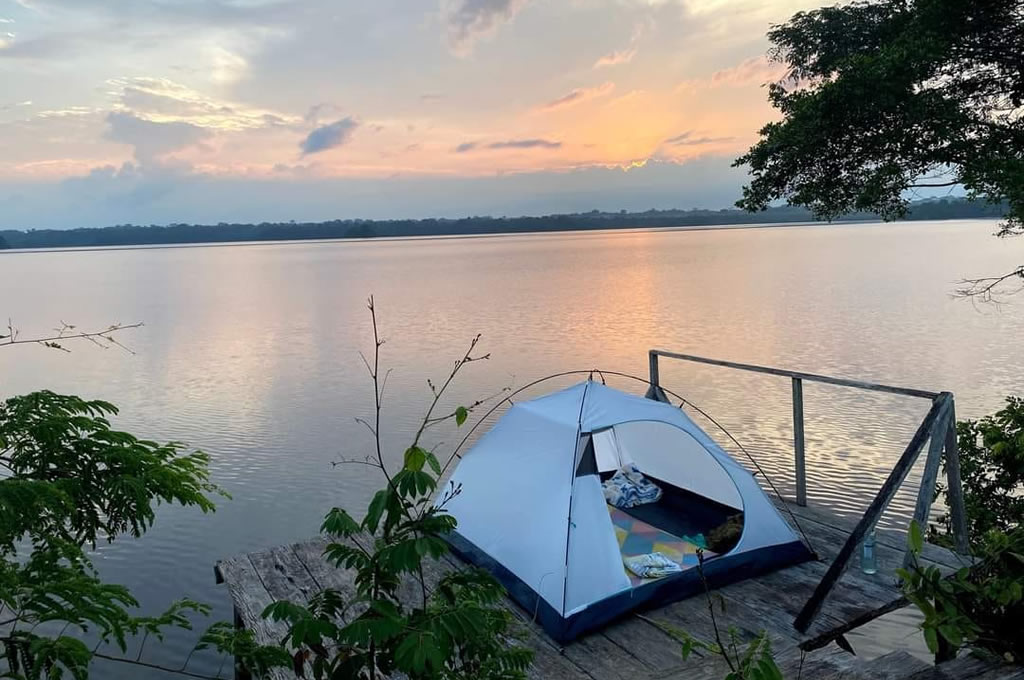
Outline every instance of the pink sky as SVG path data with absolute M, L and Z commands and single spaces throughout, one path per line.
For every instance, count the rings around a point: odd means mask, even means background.
M 756 138 L 756 130 L 773 116 L 762 85 L 780 74 L 765 58 L 767 28 L 815 2 L 728 0 L 381 0 L 372 3 L 340 0 L 0 0 L 0 227 L 63 226 L 110 221 L 224 220 L 271 191 L 282 203 L 273 208 L 298 219 L 464 213 L 471 202 L 475 212 L 559 211 L 559 187 L 564 187 L 564 210 L 579 209 L 589 181 L 600 208 L 687 207 L 709 202 L 707 187 L 691 190 L 693 175 L 720 177 L 715 208 L 733 201 L 743 178 L 728 163 Z M 649 185 L 619 175 L 647 171 L 655 164 Z M 404 209 L 395 202 L 401 194 L 420 197 Z M 467 204 L 464 192 L 483 192 Z M 536 206 L 537 187 L 548 198 Z

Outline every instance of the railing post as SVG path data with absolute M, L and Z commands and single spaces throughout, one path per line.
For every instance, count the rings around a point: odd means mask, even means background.
M 797 506 L 807 506 L 807 503 L 804 420 L 803 399 L 802 379 L 794 377 L 792 383 L 793 419 L 796 489 Z
M 925 466 L 923 471 L 913 517 L 923 530 L 927 529 L 931 505 L 934 498 L 937 478 L 950 421 L 952 406 L 952 395 L 944 393 L 936 400 L 943 400 L 940 412 L 930 432 L 930 441 Z M 911 555 L 908 549 L 904 561 L 904 567 L 908 567 L 911 561 Z
M 650 384 L 646 392 L 645 397 L 659 402 L 669 403 L 669 399 L 660 386 L 659 367 L 658 352 L 655 350 L 649 350 L 649 380 Z
M 934 427 L 941 410 L 947 407 L 949 394 L 938 397 L 917 429 L 914 435 L 863 516 L 849 536 L 794 622 L 794 627 L 801 632 L 806 632 L 829 594 L 842 574 L 854 551 L 861 543 L 867 533 L 877 523 L 893 496 L 905 479 Z
M 969 542 L 968 529 L 962 491 L 958 450 L 957 425 L 954 398 L 950 394 L 948 426 L 945 432 L 945 451 L 947 482 L 947 496 L 954 539 L 957 552 L 965 555 L 969 553 Z

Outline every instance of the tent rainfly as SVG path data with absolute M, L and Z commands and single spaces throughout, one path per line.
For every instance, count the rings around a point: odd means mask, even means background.
M 558 642 L 568 642 L 634 609 L 659 605 L 698 594 L 703 588 L 697 566 L 697 547 L 705 547 L 703 572 L 711 587 L 717 587 L 807 560 L 813 557 L 746 469 L 737 463 L 678 407 L 625 393 L 590 380 L 538 399 L 517 403 L 462 457 L 451 478 L 462 490 L 444 506 L 457 519 L 457 529 L 447 537 L 454 551 L 468 561 L 493 572 L 516 601 Z M 626 509 L 608 505 L 601 483 L 630 462 L 663 491 L 659 501 Z M 624 558 L 660 551 L 682 568 L 661 578 L 642 579 L 624 567 Z

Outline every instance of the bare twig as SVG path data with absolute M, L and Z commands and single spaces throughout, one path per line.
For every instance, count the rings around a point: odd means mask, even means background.
M 971 299 L 983 302 L 997 302 L 1000 296 L 1014 294 L 1024 290 L 1024 266 L 1019 266 L 1013 270 L 1000 276 L 986 277 L 974 279 L 964 279 L 960 281 L 960 286 L 954 293 L 954 297 Z M 1002 284 L 1015 279 L 1020 279 L 1020 283 L 1016 286 L 1006 286 Z
M 79 331 L 75 325 L 60 321 L 61 325 L 54 330 L 54 335 L 22 338 L 18 329 L 13 326 L 13 322 L 9 319 L 6 327 L 8 333 L 0 335 L 0 347 L 22 344 L 37 344 L 60 351 L 71 352 L 63 343 L 72 340 L 86 340 L 104 349 L 111 345 L 115 346 L 131 354 L 135 352 L 115 339 L 113 334 L 118 332 L 141 327 L 143 323 L 123 324 L 113 324 L 104 329 L 96 331 Z M 100 342 L 101 339 L 107 343 Z
M 97 652 L 93 652 L 93 656 L 104 660 L 152 669 L 187 677 L 195 678 L 199 678 L 203 680 L 216 680 L 221 676 L 210 676 L 192 672 L 187 670 L 184 666 L 179 668 L 174 668 L 127 658 L 112 656 Z

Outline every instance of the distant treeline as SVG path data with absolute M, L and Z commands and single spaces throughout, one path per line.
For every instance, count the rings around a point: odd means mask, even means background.
M 651 210 L 644 212 L 592 212 L 531 217 L 473 217 L 458 219 L 380 220 L 335 220 L 323 222 L 221 223 L 214 225 L 178 224 L 145 226 L 128 224 L 99 228 L 15 230 L 0 231 L 0 248 L 38 248 L 186 244 L 198 243 L 451 235 L 467 235 L 605 229 L 728 225 L 803 222 L 814 221 L 809 212 L 803 208 L 785 206 L 772 208 L 760 213 L 749 213 L 734 209 L 710 210 Z M 914 202 L 908 220 L 1000 217 L 1005 214 L 1005 206 L 961 199 L 942 199 Z M 845 220 L 873 220 L 878 216 L 868 213 L 846 215 Z

